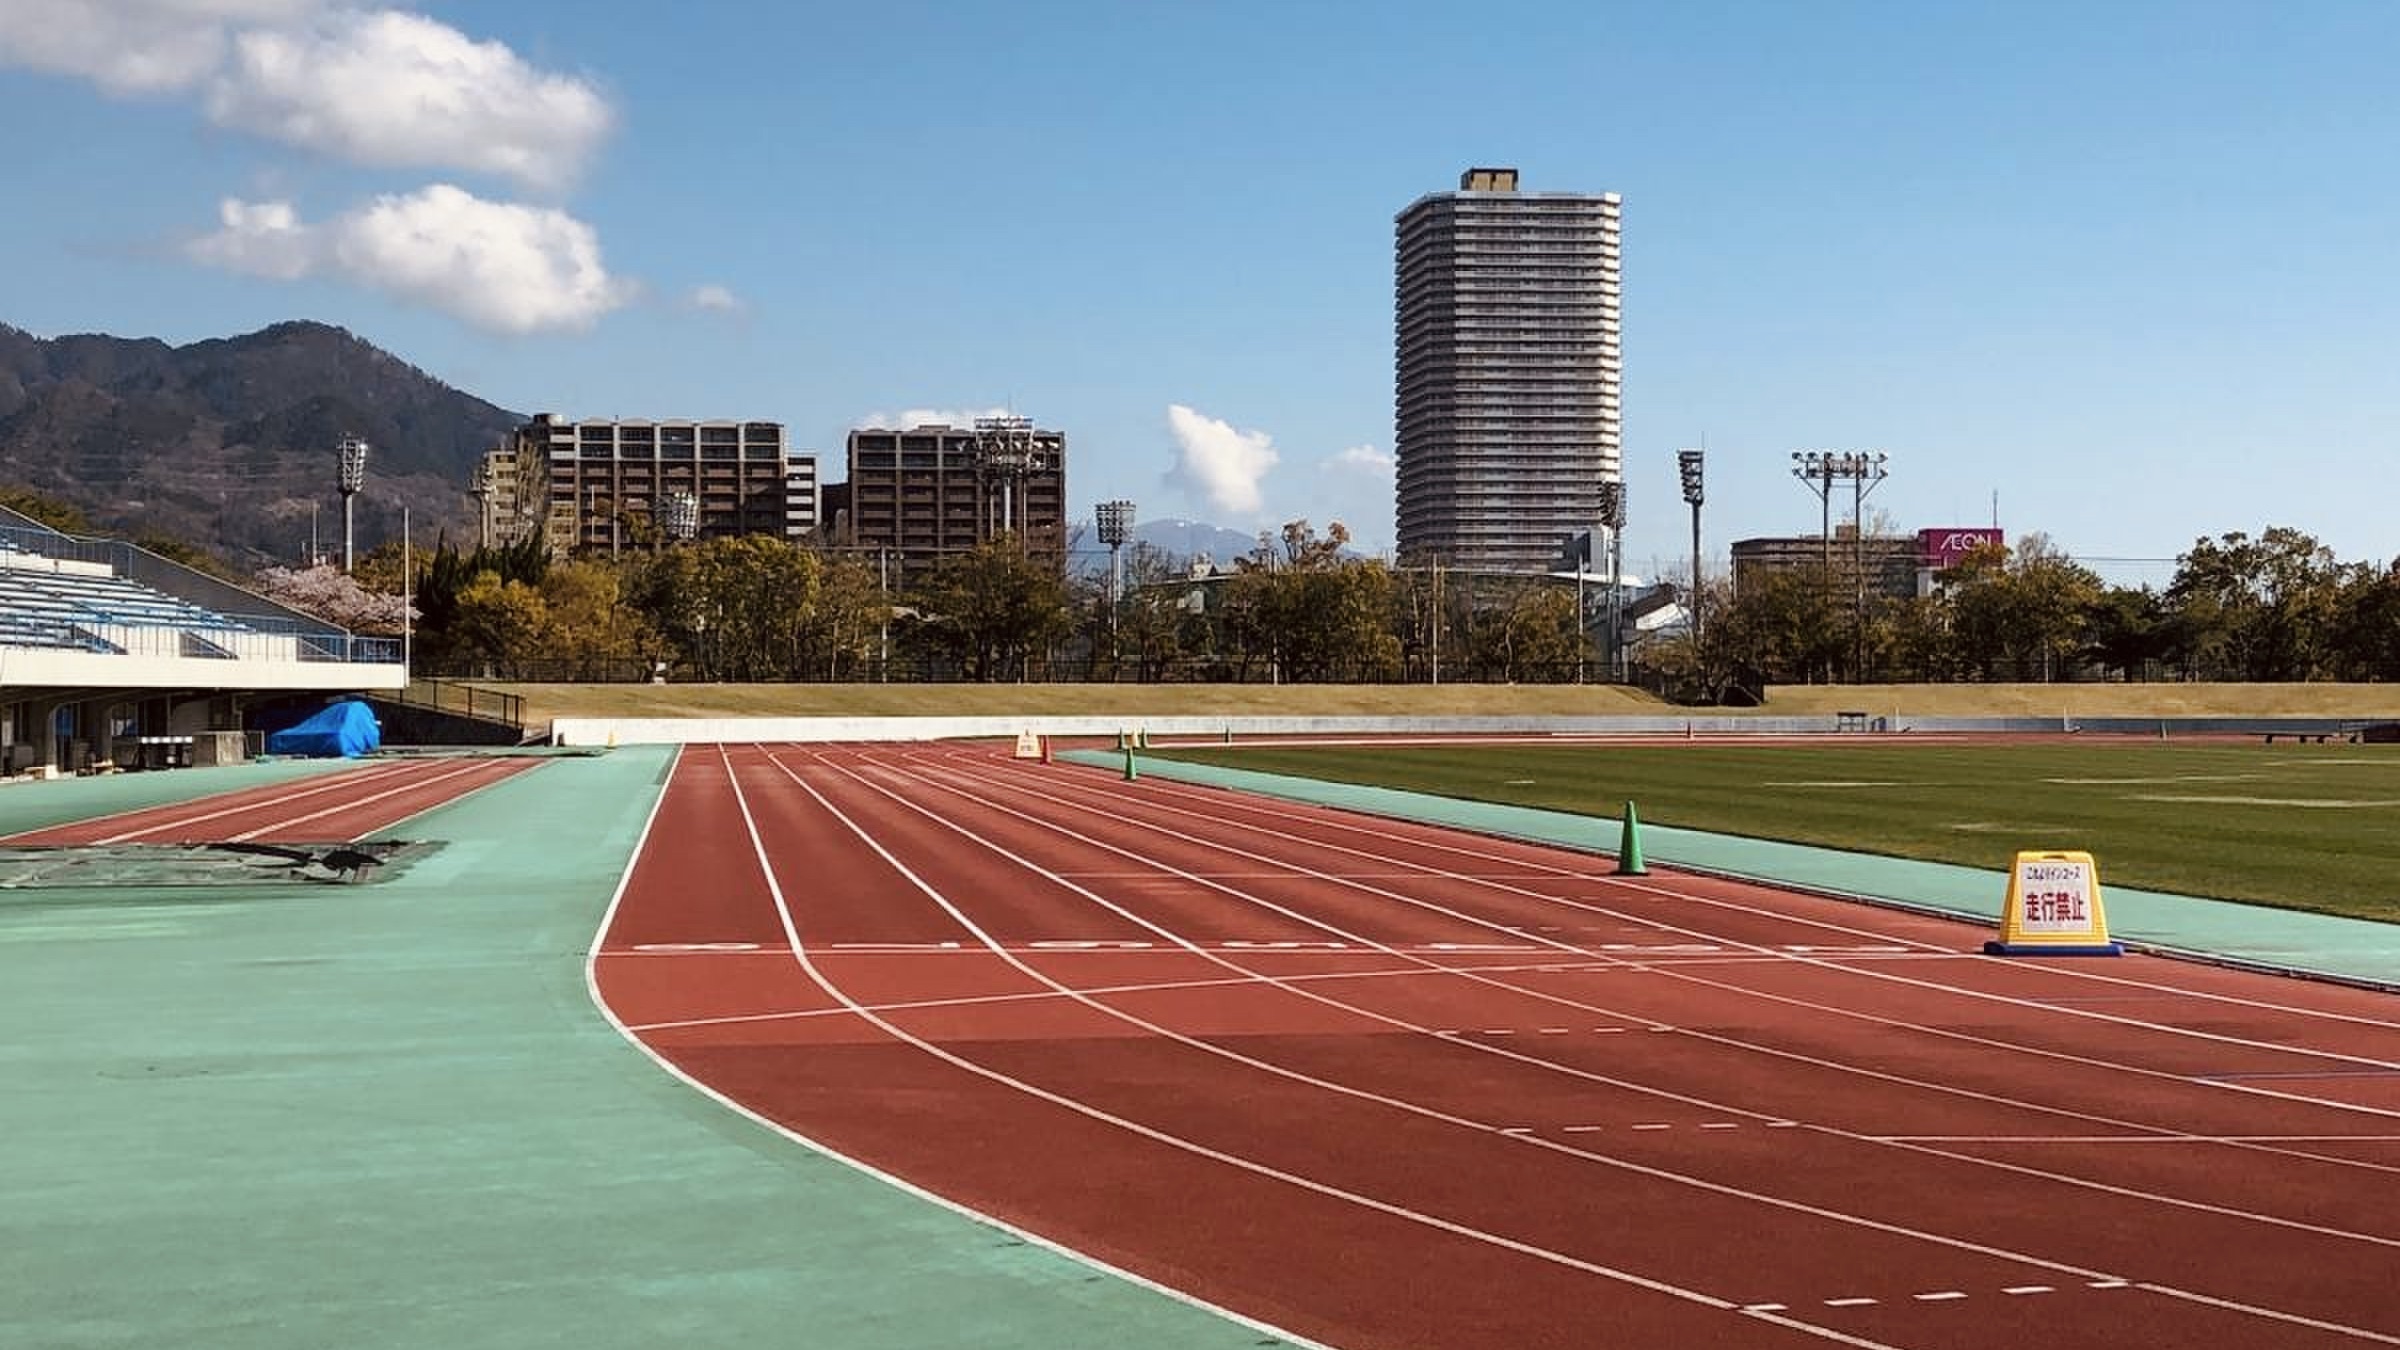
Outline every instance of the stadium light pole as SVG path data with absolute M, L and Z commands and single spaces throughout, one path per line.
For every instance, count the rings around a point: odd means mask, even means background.
M 337 444 L 337 485 L 343 505 L 344 555 L 344 573 L 353 573 L 355 561 L 354 501 L 363 488 L 369 446 L 365 439 L 355 436 L 344 436 Z
M 1865 592 L 1863 528 L 1863 501 L 1888 474 L 1888 455 L 1882 452 L 1793 451 L 1794 475 L 1809 486 L 1820 498 L 1824 520 L 1822 537 L 1824 580 L 1830 585 L 1832 578 L 1832 537 L 1830 527 L 1830 500 L 1834 482 L 1847 481 L 1853 488 L 1853 594 L 1854 604 L 1853 679 L 1863 678 Z
M 1683 499 L 1691 508 L 1692 533 L 1691 612 L 1691 635 L 1696 653 L 1700 641 L 1702 625 L 1702 581 L 1701 510 L 1704 499 L 1704 467 L 1705 451 L 1701 449 L 1678 450 L 1678 465 Z
M 1135 511 L 1134 502 L 1118 499 L 1098 503 L 1094 509 L 1098 536 L 1110 551 L 1110 576 L 1107 597 L 1108 632 L 1111 678 L 1115 677 L 1119 610 L 1123 598 L 1122 547 L 1129 535 Z
M 976 461 L 980 476 L 988 482 L 996 480 L 1000 488 L 1000 533 L 1017 533 L 1016 512 L 1018 489 L 1033 467 L 1036 456 L 1032 419 L 1018 416 L 976 418 L 973 428 Z M 984 506 L 988 523 L 989 506 Z M 1020 537 L 1020 548 L 1026 542 Z
M 1609 562 L 1606 639 L 1610 677 L 1613 682 L 1623 682 L 1623 645 L 1621 640 L 1622 572 L 1622 534 L 1626 520 L 1626 488 L 1622 478 L 1605 480 L 1598 485 L 1599 523 L 1608 530 Z
M 666 535 L 678 543 L 687 543 L 696 535 L 699 523 L 699 501 L 696 495 L 686 490 L 676 489 L 665 494 L 661 507 L 661 521 Z

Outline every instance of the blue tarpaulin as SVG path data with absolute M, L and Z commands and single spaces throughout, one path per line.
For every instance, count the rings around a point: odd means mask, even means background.
M 266 744 L 268 754 L 310 757 L 357 757 L 380 748 L 380 726 L 371 709 L 365 702 L 352 700 L 329 704 L 295 726 L 269 734 Z

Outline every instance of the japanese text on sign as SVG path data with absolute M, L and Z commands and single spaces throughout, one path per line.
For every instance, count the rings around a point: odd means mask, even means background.
M 2020 864 L 2021 922 L 2027 932 L 2083 931 L 2092 924 L 2090 868 L 2080 863 L 2045 861 Z

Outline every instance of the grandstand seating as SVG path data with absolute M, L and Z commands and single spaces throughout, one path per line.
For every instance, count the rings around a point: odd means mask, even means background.
M 64 563 L 0 547 L 0 644 L 105 651 L 121 649 L 94 628 L 100 625 L 176 629 L 205 641 L 207 633 L 245 632 L 247 627 L 224 615 L 118 575 L 101 565 Z

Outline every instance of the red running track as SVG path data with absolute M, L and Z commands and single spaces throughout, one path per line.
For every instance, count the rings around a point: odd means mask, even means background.
M 1972 927 L 1668 872 L 1617 879 L 1594 857 L 1076 767 L 1012 761 L 986 748 L 741 746 L 686 749 L 593 955 L 593 985 L 613 1017 L 675 1070 L 786 1131 L 1039 1237 L 1325 1346 L 1495 1350 L 1538 1346 L 2325 1347 L 2400 1343 L 2400 1002 L 2367 992 L 2140 957 L 2105 962 L 1986 959 Z
M 27 845 L 155 844 L 244 842 L 301 843 L 363 840 L 407 819 L 516 774 L 539 761 L 520 758 L 417 758 L 379 762 L 299 780 L 250 788 L 0 837 L 0 843 Z

